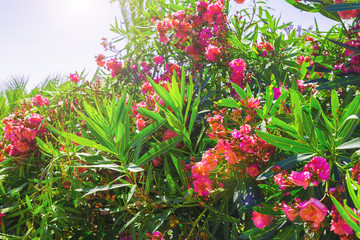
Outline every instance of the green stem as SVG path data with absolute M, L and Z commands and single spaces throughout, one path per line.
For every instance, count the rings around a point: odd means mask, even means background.
M 192 235 L 195 228 L 198 224 L 198 223 L 201 219 L 204 214 L 206 213 L 207 209 L 204 209 L 203 211 L 195 221 L 196 222 L 192 223 L 193 226 L 187 238 L 186 238 L 187 240 L 190 239 L 190 238 Z

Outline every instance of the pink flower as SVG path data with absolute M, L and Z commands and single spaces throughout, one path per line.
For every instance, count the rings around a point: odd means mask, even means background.
M 271 216 L 262 214 L 255 211 L 253 211 L 252 214 L 252 219 L 254 223 L 254 225 L 258 228 L 263 228 L 269 226 L 273 221 L 273 217 Z
M 14 143 L 14 147 L 20 152 L 23 153 L 27 152 L 30 148 L 29 145 L 28 145 L 25 143 L 19 140 Z
M 205 165 L 207 169 L 210 169 L 210 171 L 216 168 L 219 156 L 219 154 L 217 153 L 213 154 L 211 150 L 209 150 L 203 154 L 202 159 L 203 164 Z
M 316 228 L 320 227 L 321 222 L 323 221 L 327 213 L 327 209 L 325 205 L 321 203 L 318 199 L 310 198 L 310 200 L 308 201 L 304 201 L 299 204 L 300 209 L 300 217 L 303 221 L 312 223 L 312 228 Z
M 255 177 L 259 175 L 259 170 L 257 166 L 257 165 L 254 164 L 246 168 L 246 173 L 252 177 Z
M 32 100 L 32 102 L 33 106 L 37 106 L 38 104 L 38 106 L 49 105 L 49 101 L 48 98 L 45 97 L 45 99 L 41 94 L 37 94 L 37 96 L 36 94 Z
M 296 80 L 298 87 L 300 87 L 301 91 L 303 90 L 305 86 L 304 85 L 304 80 Z
M 217 144 L 216 147 L 215 147 L 219 154 L 220 153 L 224 153 L 226 149 L 230 148 L 230 144 L 225 140 L 221 139 L 219 139 Z
M 32 116 L 28 119 L 32 125 L 38 125 L 39 122 L 40 124 L 43 118 L 40 114 L 34 114 L 36 113 L 32 114 Z
M 241 150 L 245 153 L 255 153 L 259 151 L 256 139 L 252 136 L 246 135 L 244 135 L 241 140 L 240 146 Z
M 241 134 L 246 134 L 250 133 L 251 129 L 251 126 L 247 124 L 245 124 L 241 126 L 240 129 Z
M 209 177 L 211 170 L 209 167 L 209 165 L 205 164 L 201 161 L 196 163 L 192 166 L 192 170 L 191 172 L 193 177 L 197 179 L 201 178 L 205 178 Z
M 96 62 L 99 67 L 103 67 L 105 64 L 104 60 L 105 56 L 103 54 L 99 54 L 99 55 L 94 58 L 96 58 Z
M 164 63 L 164 60 L 162 56 L 158 55 L 154 57 L 153 60 L 156 65 L 159 65 Z
M 70 80 L 75 83 L 79 82 L 81 79 L 81 77 L 77 74 L 70 74 Z
M 274 176 L 274 180 L 277 185 L 279 185 L 281 191 L 286 189 L 290 187 L 290 183 L 285 180 L 283 176 L 288 174 L 287 171 L 283 171 L 285 172 L 282 172 Z
M 254 108 L 256 109 L 259 108 L 260 104 L 259 100 L 256 98 L 252 97 L 252 98 L 248 100 L 248 102 L 247 106 L 249 109 Z
M 345 19 L 349 19 L 357 17 L 359 13 L 357 9 L 353 9 L 355 10 L 341 11 L 339 11 L 338 14 L 340 18 Z
M 330 230 L 333 231 L 334 231 L 334 233 L 340 236 L 344 236 L 344 235 L 348 236 L 353 234 L 354 233 L 352 229 L 346 222 L 343 218 L 342 218 L 335 221 L 333 218 L 331 221 L 331 226 Z
M 234 164 L 239 162 L 239 160 L 235 153 L 232 151 L 230 147 L 228 147 L 225 151 L 225 158 L 227 161 L 228 165 Z
M 292 171 L 292 172 L 288 177 L 289 181 L 293 183 L 298 186 L 303 186 L 304 190 L 305 189 L 309 186 L 311 179 L 312 175 L 311 173 L 306 171 L 304 172 L 300 172 Z
M 213 189 L 212 188 L 212 183 L 210 179 L 208 178 L 203 177 L 196 179 L 193 183 L 194 187 L 194 191 L 198 193 L 199 196 L 208 196 Z
M 345 19 L 350 19 L 358 16 L 358 9 L 353 9 L 355 10 L 339 11 L 338 13 L 340 18 Z M 343 3 L 343 0 L 334 0 L 335 5 L 336 4 L 340 4 Z
M 28 128 L 24 128 L 24 131 L 22 132 L 22 136 L 29 141 L 31 141 L 35 139 L 36 137 L 36 133 L 37 135 L 36 131 L 32 130 Z
M 233 129 L 232 133 L 232 137 L 236 139 L 240 139 L 242 136 L 241 132 L 236 129 Z
M 5 213 L 0 213 L 0 228 L 1 226 L 1 219 L 7 214 Z
M 334 205 L 332 205 L 332 210 L 330 214 L 332 218 L 331 222 L 331 226 L 330 230 L 341 237 L 352 235 L 354 233 L 351 227 L 350 227 L 339 213 Z M 357 215 L 356 210 L 354 209 L 351 210 Z M 351 217 L 351 219 L 358 223 L 355 219 Z
M 207 60 L 214 61 L 216 61 L 218 56 L 222 53 L 221 52 L 220 49 L 216 46 L 212 44 L 211 44 L 206 47 L 206 51 L 205 53 Z
M 274 98 L 275 100 L 279 98 L 281 95 L 281 88 L 280 87 L 278 88 L 274 87 L 273 89 L 274 93 Z
M 243 72 L 245 71 L 247 66 L 244 60 L 240 58 L 239 59 L 235 59 L 230 62 L 229 65 L 232 70 L 232 71 L 236 71 Z
M 119 73 L 122 68 L 122 63 L 117 61 L 116 59 L 111 59 L 106 62 L 106 66 L 110 71 L 111 69 L 111 77 L 115 77 Z
M 157 159 L 154 159 L 152 160 L 154 168 L 155 167 L 159 167 L 161 163 L 161 161 L 160 160 L 156 158 Z
M 308 171 L 315 175 L 319 177 L 321 181 L 327 181 L 330 177 L 330 167 L 325 158 L 316 156 L 312 158 L 312 160 L 307 164 L 306 164 L 303 170 L 304 171 Z
M 146 127 L 146 125 L 145 121 L 141 118 L 137 118 L 136 121 L 136 125 L 137 127 L 140 131 Z
M 175 137 L 179 135 L 178 134 L 169 129 L 164 132 L 162 141 L 164 142 L 165 141 Z
M 245 0 L 235 0 L 236 3 L 241 4 L 245 2 Z
M 299 210 L 292 208 L 284 203 L 283 204 L 283 210 L 285 214 L 291 222 L 293 222 L 295 218 L 299 216 Z

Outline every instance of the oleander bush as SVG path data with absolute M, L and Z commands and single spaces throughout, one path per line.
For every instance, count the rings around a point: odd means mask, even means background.
M 50 80 L 27 94 L 22 82 L 14 80 L 12 85 L 0 94 L 0 126 L 0 235 L 2 239 L 253 239 L 355 239 L 360 236 L 360 162 L 360 40 L 359 5 L 356 1 L 328 0 L 287 0 L 283 2 L 303 11 L 318 13 L 339 23 L 327 31 L 294 29 L 292 23 L 280 24 L 281 20 L 270 14 L 271 2 L 253 1 L 250 8 L 244 8 L 244 0 L 169 0 L 121 0 L 121 22 L 117 22 L 110 29 L 118 36 L 112 41 L 103 38 L 105 53 L 96 56 L 97 72 L 91 79 L 83 73 L 73 73 L 65 80 Z

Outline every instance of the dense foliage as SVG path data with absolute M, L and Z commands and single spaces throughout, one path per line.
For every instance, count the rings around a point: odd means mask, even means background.
M 0 141 L 0 237 L 6 239 L 354 239 L 360 236 L 360 149 L 360 88 L 360 43 L 359 4 L 354 1 L 330 0 L 313 1 L 285 0 L 302 11 L 317 12 L 339 23 L 326 32 L 293 29 L 291 23 L 283 24 L 268 11 L 266 2 L 254 1 L 250 10 L 243 7 L 244 0 L 226 1 L 164 0 L 121 0 L 122 23 L 116 22 L 110 29 L 119 36 L 112 42 L 102 39 L 106 54 L 96 56 L 98 70 L 91 80 L 83 74 L 72 73 L 66 81 L 51 80 L 26 95 L 23 85 L 14 85 L 0 95 Z M 117 50 L 117 42 L 126 42 L 124 49 Z

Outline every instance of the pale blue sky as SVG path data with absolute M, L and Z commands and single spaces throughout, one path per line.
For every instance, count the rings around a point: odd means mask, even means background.
M 97 68 L 94 56 L 100 53 L 104 53 L 103 48 L 100 44 L 102 37 L 113 38 L 114 34 L 109 31 L 110 25 L 115 23 L 115 17 L 121 16 L 118 2 L 110 4 L 109 0 L 0 0 L 0 74 L 0 88 L 11 75 L 29 77 L 29 90 L 51 75 L 60 74 L 67 76 L 71 73 L 86 69 L 90 78 Z M 317 14 L 303 13 L 291 6 L 283 0 L 270 0 L 272 8 L 277 10 L 273 13 L 277 16 L 282 15 L 282 22 L 293 21 L 295 26 L 300 25 L 306 27 L 314 24 L 314 16 L 316 16 L 319 25 L 322 30 L 327 30 L 335 23 Z M 252 1 L 247 0 L 247 4 Z

